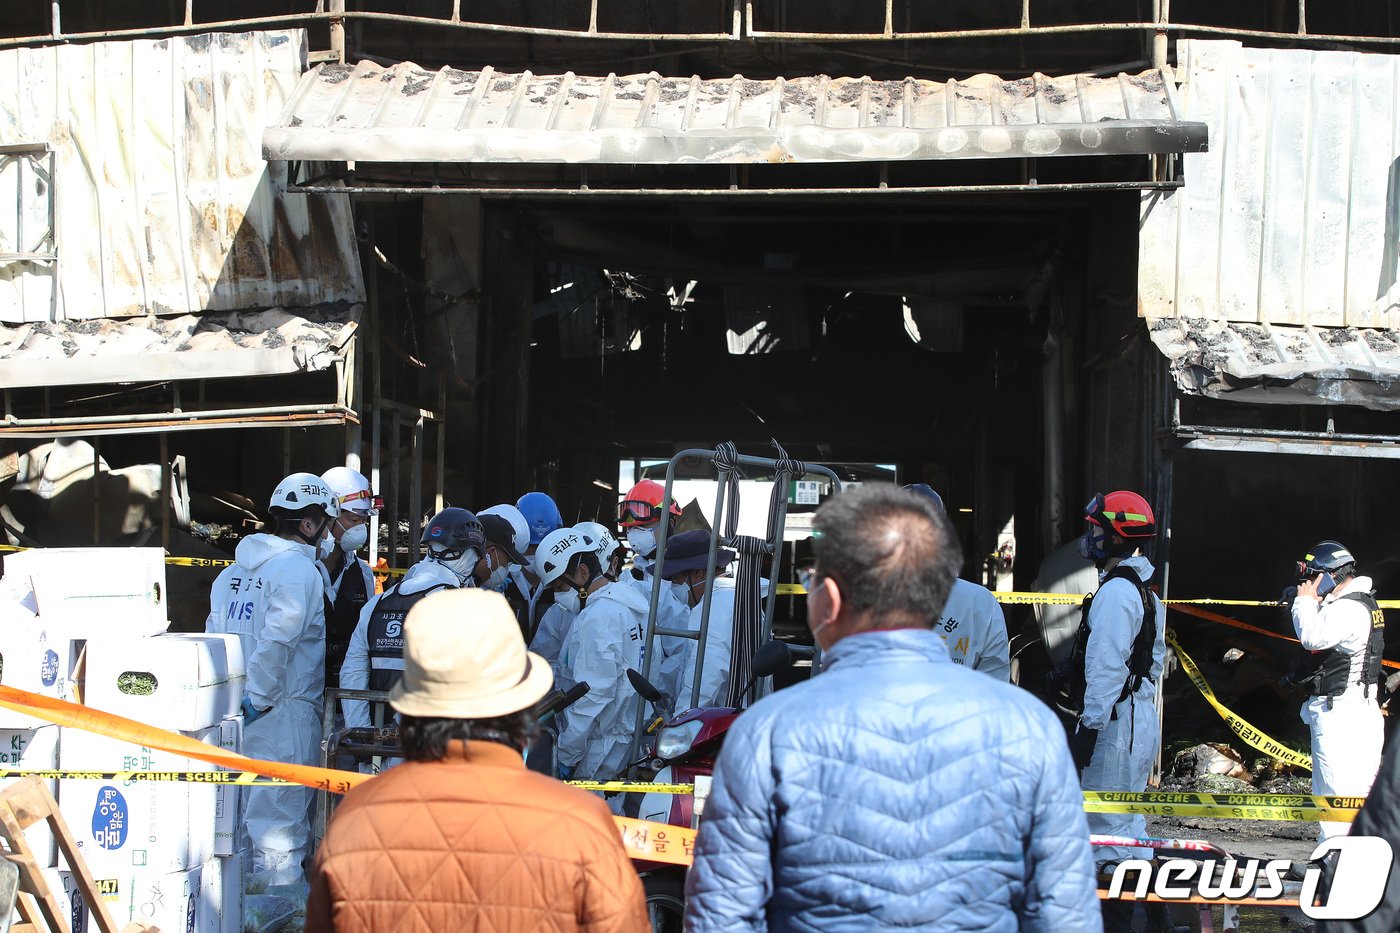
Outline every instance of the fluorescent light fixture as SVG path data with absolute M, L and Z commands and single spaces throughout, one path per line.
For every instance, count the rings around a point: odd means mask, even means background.
M 600 479 L 596 479 L 592 481 L 593 485 L 601 489 L 608 491 L 614 491 L 615 487 L 612 485 Z
M 960 508 L 957 510 L 961 513 L 971 514 L 974 510 L 971 508 Z

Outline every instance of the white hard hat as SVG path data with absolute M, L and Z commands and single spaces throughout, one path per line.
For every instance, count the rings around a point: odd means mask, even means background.
M 593 521 L 585 521 L 574 526 L 574 530 L 581 532 L 594 538 L 597 546 L 595 552 L 604 568 L 620 545 L 616 537 L 604 524 Z
M 544 537 L 540 543 L 534 556 L 535 572 L 542 586 L 547 586 L 564 574 L 571 559 L 577 554 L 595 552 L 597 543 L 592 536 L 573 528 L 566 527 L 555 530 Z
M 337 498 L 319 476 L 305 472 L 298 472 L 287 476 L 277 485 L 270 499 L 269 510 L 275 514 L 280 511 L 295 512 L 314 506 L 319 506 L 329 518 L 339 517 L 340 510 Z
M 357 471 L 344 466 L 336 466 L 325 472 L 321 478 L 335 496 L 343 510 L 361 515 L 377 515 L 376 499 L 367 478 Z
M 514 533 L 514 546 L 517 551 L 524 555 L 530 544 L 530 530 L 529 525 L 522 512 L 512 504 L 498 504 L 478 512 L 478 516 L 493 515 L 504 517 L 510 523 Z

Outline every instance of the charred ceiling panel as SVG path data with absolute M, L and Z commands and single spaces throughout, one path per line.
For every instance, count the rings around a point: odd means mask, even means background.
M 1248 402 L 1296 405 L 1305 403 L 1351 405 L 1386 411 L 1400 410 L 1400 335 L 1391 330 L 1258 324 L 1190 318 L 1165 318 L 1149 321 L 1152 340 L 1167 357 L 1178 386 L 1189 393 Z
M 152 319 L 121 319 L 0 325 L 0 384 L 7 388 L 110 383 L 140 380 L 201 379 L 321 371 L 341 360 L 356 329 L 360 310 L 359 305 L 335 305 L 300 311 L 272 308 L 251 312 L 221 312 Z
M 0 230 L 0 253 L 14 253 L 4 246 L 6 226 L 51 211 L 56 261 L 0 256 L 0 322 L 15 323 L 191 313 L 362 300 L 363 290 L 347 196 L 312 199 L 285 195 L 286 165 L 264 163 L 259 152 L 262 129 L 276 118 L 305 68 L 305 33 L 291 30 L 0 50 L 0 146 L 48 146 L 54 157 L 53 177 L 44 184 L 0 187 Z
M 681 164 L 746 164 L 967 159 L 1161 153 L 1203 150 L 1207 141 L 1203 125 L 1181 121 L 1170 75 L 1155 71 L 1105 78 L 1081 75 L 1052 78 L 1042 75 L 1010 80 L 988 75 L 944 82 L 815 76 L 769 80 L 672 78 L 651 74 L 591 76 L 424 69 L 408 63 L 386 68 L 367 61 L 354 65 L 323 65 L 304 76 L 281 116 L 263 135 L 263 154 L 269 160 L 454 163 Z

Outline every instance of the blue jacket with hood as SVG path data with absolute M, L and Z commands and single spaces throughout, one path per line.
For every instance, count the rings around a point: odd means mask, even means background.
M 1061 725 L 1049 709 L 1027 692 L 952 663 L 943 641 L 930 630 L 901 629 L 869 632 L 843 638 L 827 655 L 821 676 L 763 699 L 739 718 L 727 737 L 700 828 L 695 863 L 687 881 L 687 931 L 781 930 L 1099 931 L 1101 920 L 1082 798 Z

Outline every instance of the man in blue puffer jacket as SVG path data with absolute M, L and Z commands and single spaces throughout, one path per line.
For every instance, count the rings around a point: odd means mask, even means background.
M 701 826 L 687 892 L 687 931 L 776 930 L 1100 931 L 1102 927 L 1083 804 L 1064 734 L 1052 712 L 1029 694 L 953 663 L 941 638 L 932 631 L 962 560 L 947 520 L 920 496 L 889 485 L 868 485 L 828 501 L 814 517 L 815 566 L 806 579 L 809 628 L 825 655 L 821 676 L 766 698 L 740 717 L 727 736 Z

